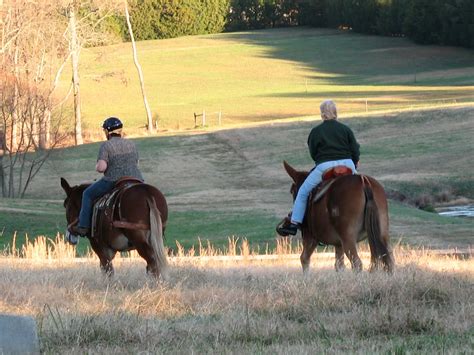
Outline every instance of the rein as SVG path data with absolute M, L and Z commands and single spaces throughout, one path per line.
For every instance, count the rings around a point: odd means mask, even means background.
M 75 218 L 69 225 L 68 223 L 67 230 L 68 230 L 79 222 L 79 218 Z

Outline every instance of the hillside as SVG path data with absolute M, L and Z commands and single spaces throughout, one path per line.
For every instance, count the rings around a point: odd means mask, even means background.
M 292 122 L 183 135 L 155 137 L 135 139 L 141 158 L 141 168 L 147 181 L 159 187 L 167 197 L 170 207 L 170 219 L 167 234 L 167 245 L 174 246 L 176 240 L 187 247 L 197 243 L 198 237 L 223 246 L 231 236 L 247 238 L 253 244 L 273 243 L 275 224 L 291 209 L 290 180 L 281 166 L 284 159 L 299 169 L 310 169 L 311 164 L 305 141 L 309 130 L 319 121 L 298 121 Z M 360 171 L 378 178 L 393 198 L 390 203 L 391 233 L 394 242 L 435 247 L 472 246 L 474 221 L 470 219 L 448 218 L 414 208 L 412 204 L 419 200 L 431 198 L 433 203 L 442 196 L 449 199 L 464 198 L 474 199 L 472 178 L 466 169 L 470 166 L 473 145 L 472 138 L 474 131 L 473 108 L 450 109 L 395 113 L 374 117 L 359 117 L 347 118 L 342 121 L 352 127 L 361 144 L 361 160 Z M 93 170 L 99 142 L 78 147 L 57 150 L 33 185 L 26 200 L 18 201 L 1 200 L 0 228 L 4 228 L 3 244 L 10 240 L 14 230 L 18 230 L 21 237 L 26 231 L 32 236 L 45 233 L 51 236 L 65 228 L 62 200 L 65 196 L 58 181 L 61 176 L 76 184 L 100 177 Z M 404 194 L 407 200 L 403 203 L 398 202 Z
M 194 113 L 207 112 L 206 124 L 212 127 L 218 124 L 218 112 L 222 112 L 222 125 L 229 125 L 315 115 L 320 101 L 329 97 L 337 100 L 341 114 L 350 114 L 400 108 L 425 107 L 474 102 L 474 51 L 465 49 L 434 46 L 418 46 L 406 39 L 360 35 L 342 31 L 322 29 L 292 28 L 201 36 L 182 37 L 175 39 L 138 42 L 138 56 L 144 72 L 147 95 L 153 114 L 158 118 L 160 129 L 180 130 L 194 127 Z M 87 49 L 82 52 L 80 70 L 83 119 L 88 136 L 100 133 L 99 124 L 106 116 L 115 115 L 123 118 L 130 131 L 142 132 L 146 120 L 136 70 L 133 64 L 130 43 Z M 69 91 L 70 73 L 64 72 L 60 93 Z

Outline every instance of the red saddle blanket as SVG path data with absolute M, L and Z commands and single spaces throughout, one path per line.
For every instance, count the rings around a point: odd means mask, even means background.
M 329 169 L 325 171 L 322 175 L 322 181 L 325 181 L 330 180 L 337 177 L 347 175 L 351 175 L 353 174 L 352 169 L 346 166 L 340 165 Z
M 352 175 L 353 173 L 351 168 L 341 165 L 329 169 L 324 172 L 322 176 L 322 180 L 320 184 L 319 184 L 314 188 L 309 197 L 309 201 L 315 202 L 319 200 L 328 190 L 336 178 L 347 175 Z

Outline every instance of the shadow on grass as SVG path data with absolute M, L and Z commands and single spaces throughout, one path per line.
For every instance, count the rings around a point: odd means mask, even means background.
M 387 83 L 380 82 L 374 77 L 381 77 L 393 76 L 390 85 L 397 84 L 397 76 L 413 75 L 417 73 L 451 69 L 460 69 L 466 72 L 451 75 L 452 85 L 474 85 L 474 53 L 470 50 L 459 48 L 435 46 L 419 46 L 404 38 L 392 38 L 380 36 L 367 36 L 344 31 L 326 29 L 290 28 L 225 34 L 214 38 L 218 40 L 231 40 L 257 46 L 261 46 L 264 51 L 263 57 L 295 62 L 315 72 L 314 76 L 310 75 L 309 79 L 317 80 L 321 79 L 326 82 L 335 85 L 357 85 L 366 84 L 387 86 Z M 436 87 L 436 80 L 427 77 L 429 86 Z M 400 83 L 407 84 L 406 79 L 398 79 Z M 423 85 L 423 80 L 418 80 L 415 85 Z M 327 73 L 328 75 L 321 75 L 316 73 Z M 439 82 L 446 82 L 442 77 Z

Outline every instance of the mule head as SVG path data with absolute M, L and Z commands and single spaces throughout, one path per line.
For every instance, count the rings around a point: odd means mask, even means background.
M 305 180 L 309 173 L 309 172 L 302 171 L 298 171 L 291 166 L 285 161 L 283 161 L 283 165 L 286 171 L 293 181 L 290 191 L 293 196 L 293 199 L 296 199 L 296 196 L 299 189 Z
M 66 179 L 61 177 L 60 182 L 61 182 L 61 186 L 66 193 L 66 197 L 63 204 L 66 210 L 66 217 L 68 224 L 71 224 L 74 220 L 78 218 L 81 206 L 82 198 L 82 194 L 84 190 L 88 185 L 70 186 Z

